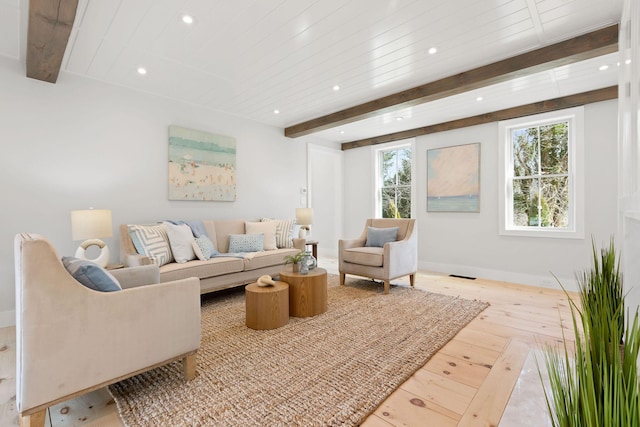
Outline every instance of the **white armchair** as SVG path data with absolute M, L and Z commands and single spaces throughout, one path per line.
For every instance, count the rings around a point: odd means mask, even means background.
M 101 292 L 90 289 L 77 282 L 66 270 L 52 245 L 44 237 L 19 233 L 14 240 L 16 295 L 16 356 L 17 372 L 16 401 L 22 426 L 44 426 L 46 410 L 50 406 L 172 361 L 182 360 L 185 377 L 190 380 L 195 377 L 195 354 L 200 345 L 200 286 L 197 277 L 147 286 L 149 278 L 157 283 L 159 276 L 157 265 L 113 271 L 123 286 L 121 291 Z
M 388 294 L 391 280 L 404 276 L 409 275 L 411 287 L 413 286 L 417 269 L 417 229 L 414 219 L 368 219 L 360 237 L 352 240 L 339 240 L 339 262 L 340 284 L 344 285 L 346 274 L 356 275 L 384 281 L 384 293 Z M 385 243 L 382 247 L 372 246 L 366 246 L 369 227 L 380 229 L 399 227 L 395 241 Z

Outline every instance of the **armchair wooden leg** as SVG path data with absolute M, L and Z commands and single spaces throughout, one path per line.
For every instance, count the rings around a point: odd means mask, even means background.
M 390 286 L 390 280 L 384 280 L 384 293 L 385 295 L 389 294 Z
M 344 286 L 345 283 L 345 279 L 346 273 L 340 273 L 340 286 Z
M 410 277 L 410 286 L 413 287 L 414 287 L 415 283 L 415 274 L 411 274 Z
M 42 410 L 29 415 L 20 415 L 20 427 L 44 427 L 46 419 L 46 409 Z
M 184 376 L 187 381 L 193 380 L 196 375 L 196 355 L 197 354 L 193 353 L 188 355 L 183 358 L 183 370 Z

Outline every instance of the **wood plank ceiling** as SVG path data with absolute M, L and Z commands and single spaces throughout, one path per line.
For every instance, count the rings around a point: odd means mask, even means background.
M 613 86 L 617 83 L 617 57 L 608 41 L 600 48 L 591 46 L 583 60 L 569 64 L 569 60 L 544 58 L 536 65 L 519 64 L 517 59 L 535 58 L 533 52 L 554 54 L 551 45 L 573 48 L 586 38 L 609 37 L 621 14 L 623 0 L 454 0 L 447 2 L 427 0 L 179 0 L 166 1 L 140 0 L 89 1 L 79 0 L 76 18 L 61 67 L 62 74 L 75 74 L 209 108 L 288 130 L 291 135 L 309 133 L 309 122 L 335 114 L 388 100 L 395 104 L 352 116 L 343 124 L 344 118 L 324 130 L 316 126 L 304 140 L 354 141 L 416 129 L 551 99 L 558 99 Z M 0 0 L 0 19 L 0 28 L 19 31 L 15 10 L 24 16 L 27 0 Z M 456 86 L 456 80 L 493 66 L 498 74 Z M 0 55 L 16 57 L 15 36 L 0 42 Z M 66 0 L 31 0 L 33 4 L 66 4 Z M 191 25 L 181 21 L 184 14 L 194 17 Z M 417 105 L 409 105 L 435 96 L 437 100 Z M 69 23 L 67 16 L 56 15 L 60 23 Z M 135 70 L 144 66 L 148 74 L 141 76 Z M 407 93 L 414 94 L 414 100 L 401 99 Z M 430 55 L 429 48 L 437 48 L 437 53 Z M 574 56 L 568 49 L 563 54 Z

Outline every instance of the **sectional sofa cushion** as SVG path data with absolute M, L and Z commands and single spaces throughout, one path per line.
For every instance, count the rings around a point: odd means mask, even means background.
M 263 246 L 266 251 L 278 249 L 277 246 L 276 233 L 277 229 L 275 221 L 268 221 L 264 222 L 246 222 L 245 224 L 246 234 L 258 234 L 262 233 L 264 236 Z
M 138 253 L 152 258 L 157 265 L 161 266 L 170 263 L 174 260 L 170 247 L 168 235 L 164 224 L 159 224 L 155 225 L 128 225 L 129 233 L 135 248 Z
M 163 223 L 165 225 L 170 245 L 171 251 L 176 262 L 183 263 L 192 260 L 196 258 L 193 248 L 194 237 L 191 229 L 189 225 L 183 223 L 178 225 L 167 222 Z
M 121 286 L 116 278 L 103 268 L 93 262 L 73 257 L 62 257 L 62 263 L 72 277 L 83 285 L 89 288 L 97 291 L 108 292 L 117 291 L 121 290 Z

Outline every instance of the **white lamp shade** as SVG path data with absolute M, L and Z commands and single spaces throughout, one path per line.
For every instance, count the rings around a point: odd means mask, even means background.
M 102 209 L 88 209 L 86 210 L 79 210 L 71 211 L 72 239 L 74 241 L 112 236 L 112 224 L 111 211 Z
M 302 226 L 308 226 L 312 224 L 313 222 L 313 209 L 311 208 L 296 208 L 296 223 Z

